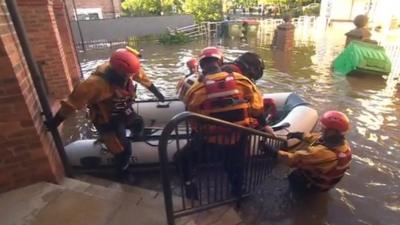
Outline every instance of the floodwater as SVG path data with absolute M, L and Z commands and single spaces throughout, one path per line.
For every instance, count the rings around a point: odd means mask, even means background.
M 352 128 L 348 135 L 354 155 L 351 167 L 338 185 L 328 193 L 300 198 L 294 198 L 288 191 L 288 182 L 282 175 L 288 174 L 286 169 L 275 169 L 267 183 L 258 189 L 255 195 L 242 205 L 241 217 L 249 224 L 282 224 L 305 225 L 319 224 L 342 225 L 347 224 L 392 225 L 400 223 L 400 147 L 400 93 L 396 88 L 393 77 L 359 76 L 345 77 L 333 75 L 329 68 L 332 61 L 343 49 L 345 28 L 336 27 L 316 32 L 298 28 L 296 32 L 296 42 L 294 50 L 285 53 L 269 48 L 272 37 L 270 32 L 249 36 L 245 42 L 237 38 L 221 41 L 217 40 L 210 43 L 215 45 L 219 43 L 224 50 L 226 60 L 232 60 L 245 51 L 252 51 L 261 55 L 267 64 L 263 78 L 256 83 L 263 93 L 294 91 L 311 103 L 320 113 L 333 109 L 345 112 L 351 120 Z M 196 41 L 185 45 L 164 46 L 154 43 L 141 43 L 137 46 L 143 49 L 143 65 L 148 74 L 157 86 L 170 98 L 175 98 L 175 84 L 187 71 L 184 63 L 189 57 L 196 56 L 203 47 L 207 46 L 207 42 Z M 80 55 L 83 69 L 86 74 L 109 55 L 112 49 L 94 50 Z M 82 115 L 77 115 L 80 123 L 75 130 L 72 120 L 67 121 L 64 138 L 67 142 L 89 136 L 88 123 L 83 123 Z M 140 99 L 152 98 L 151 93 L 141 88 L 139 92 Z

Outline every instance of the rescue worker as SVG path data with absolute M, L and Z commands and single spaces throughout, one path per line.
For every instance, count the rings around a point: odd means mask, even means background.
M 183 100 L 189 111 L 213 117 L 235 123 L 243 126 L 254 127 L 259 126 L 259 121 L 265 121 L 265 118 L 260 119 L 263 115 L 263 100 L 262 96 L 253 83 L 246 77 L 240 74 L 233 72 L 230 73 L 222 71 L 221 67 L 223 63 L 223 53 L 218 48 L 212 47 L 208 47 L 203 49 L 199 57 L 200 66 L 202 70 L 200 78 L 187 92 Z M 193 172 L 195 165 L 199 159 L 195 159 L 200 150 L 206 155 L 210 154 L 214 160 L 223 160 L 231 186 L 231 192 L 233 196 L 239 197 L 242 192 L 243 166 L 245 157 L 246 137 L 247 136 L 222 127 L 192 123 L 192 134 L 193 138 L 182 150 L 178 152 L 175 158 L 183 174 L 183 178 L 185 185 L 186 198 L 198 198 L 197 189 Z M 225 159 L 221 156 L 226 155 Z
M 265 67 L 264 63 L 262 59 L 258 54 L 250 52 L 246 52 L 240 56 L 231 63 L 224 63 L 221 69 L 226 72 L 234 72 L 239 73 L 245 76 L 254 82 L 262 77 Z M 196 59 L 192 58 L 186 64 L 190 72 L 190 73 L 178 82 L 177 89 L 178 98 L 183 101 L 183 97 L 189 88 L 197 81 L 198 77 L 198 63 Z
M 188 74 L 179 81 L 176 88 L 178 97 L 181 101 L 182 100 L 186 93 L 195 82 L 197 82 L 198 76 L 198 66 L 199 68 L 198 61 L 194 58 L 192 58 L 186 62 L 186 66 L 187 66 L 189 70 L 189 74 Z
M 132 105 L 136 96 L 136 81 L 144 86 L 154 94 L 160 101 L 164 101 L 164 97 L 149 79 L 141 68 L 138 56 L 139 53 L 129 47 L 116 50 L 111 56 L 108 62 L 99 65 L 93 73 L 88 78 L 77 85 L 67 99 L 61 102 L 61 107 L 55 115 L 52 125 L 57 127 L 69 116 L 76 110 L 88 106 L 90 119 L 93 123 L 99 133 L 99 141 L 105 144 L 108 151 L 114 154 L 118 174 L 121 178 L 128 177 L 127 169 L 129 165 L 132 152 L 130 140 L 125 136 L 126 128 L 141 129 L 143 122 L 133 110 Z
M 350 128 L 349 120 L 346 115 L 338 111 L 329 111 L 324 113 L 320 120 L 322 128 L 320 133 L 305 134 L 300 132 L 288 133 L 287 138 L 296 138 L 304 141 L 310 146 L 306 149 L 297 151 L 293 153 L 279 150 L 275 152 L 279 161 L 295 169 L 288 177 L 291 188 L 294 192 L 303 193 L 324 192 L 334 187 L 341 179 L 344 175 L 350 164 L 352 155 L 350 147 L 345 138 L 345 134 Z
M 260 56 L 258 54 L 250 52 L 246 52 L 241 55 L 236 59 L 235 59 L 233 63 L 226 63 L 222 66 L 222 70 L 228 72 L 234 72 L 239 73 L 245 76 L 254 82 L 261 78 L 263 74 L 263 72 L 265 68 L 264 62 Z

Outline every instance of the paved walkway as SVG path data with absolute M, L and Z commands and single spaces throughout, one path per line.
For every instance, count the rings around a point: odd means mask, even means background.
M 144 189 L 86 176 L 82 178 L 83 180 L 66 179 L 62 185 L 57 185 L 43 182 L 32 185 L 5 193 L 0 195 L 0 225 L 7 225 L 122 225 L 167 225 L 166 219 L 163 198 L 161 193 Z M 188 217 L 177 220 L 177 225 L 236 225 L 241 224 L 241 220 L 234 210 L 228 206 L 224 206 Z

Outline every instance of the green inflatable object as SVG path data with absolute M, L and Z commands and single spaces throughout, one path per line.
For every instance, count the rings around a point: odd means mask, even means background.
M 333 62 L 333 70 L 335 74 L 342 75 L 347 75 L 351 72 L 356 72 L 370 74 L 378 75 L 389 74 L 391 70 L 391 64 L 390 60 L 386 54 L 384 48 L 380 46 L 373 44 L 364 42 L 356 41 L 352 41 L 343 51 Z

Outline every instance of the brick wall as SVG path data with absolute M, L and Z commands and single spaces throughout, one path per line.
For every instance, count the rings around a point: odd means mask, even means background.
M 75 0 L 76 8 L 102 8 L 103 18 L 113 18 L 115 13 L 119 15 L 121 12 L 121 0 Z M 66 0 L 66 2 L 70 17 L 73 19 L 74 12 L 73 5 L 73 0 Z
M 70 74 L 62 39 L 58 29 L 53 7 L 53 0 L 17 0 L 18 6 L 25 26 L 35 59 L 38 61 L 43 72 L 49 92 L 49 96 L 58 99 L 64 98 L 71 92 L 73 85 L 73 80 Z
M 9 17 L 4 1 L 0 2 L 0 66 L 1 70 L 0 77 L 0 192 L 27 185 L 36 182 L 42 181 L 57 182 L 61 180 L 64 175 L 63 168 L 51 138 L 46 131 L 43 124 L 39 102 L 24 58 L 21 52 L 20 46 Z

